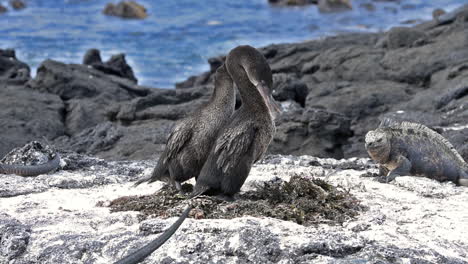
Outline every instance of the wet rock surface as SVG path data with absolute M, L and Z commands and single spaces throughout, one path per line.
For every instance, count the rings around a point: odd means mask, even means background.
M 255 165 L 240 194 L 241 199 L 229 205 L 210 199 L 199 200 L 203 211 L 191 210 L 195 217 L 187 220 L 170 240 L 142 263 L 260 263 L 447 263 L 468 263 L 468 234 L 464 232 L 468 209 L 466 188 L 417 177 L 400 177 L 390 184 L 379 183 L 376 177 L 377 167 L 367 159 L 354 158 L 345 160 L 323 159 L 307 156 L 293 156 L 271 155 Z M 185 205 L 176 194 L 172 199 L 179 205 L 157 212 L 145 214 L 161 204 L 151 202 L 162 198 L 161 194 L 170 195 L 160 182 L 131 187 L 136 180 L 151 172 L 155 164 L 147 161 L 132 161 L 110 162 L 69 152 L 60 152 L 65 164 L 62 171 L 30 178 L 25 178 L 13 175 L 2 175 L 0 181 L 0 262 L 31 263 L 111 263 L 155 238 L 175 221 L 176 217 Z M 309 224 L 298 224 L 295 217 L 281 218 L 259 214 L 252 209 L 236 212 L 239 205 L 248 200 L 255 202 L 260 194 L 269 196 L 269 199 L 290 199 L 298 202 L 305 193 L 314 194 L 304 199 L 303 206 L 321 205 L 322 212 L 335 212 L 331 218 L 319 213 L 310 214 Z M 334 211 L 334 200 L 323 199 L 323 195 L 332 194 L 331 190 L 342 190 L 337 193 L 357 200 L 364 209 L 350 215 L 345 211 Z M 139 197 L 147 205 L 135 203 L 141 211 L 112 211 L 107 207 L 116 201 L 125 201 L 127 205 L 131 204 L 128 197 Z M 277 214 L 283 205 L 264 204 Z M 294 215 L 295 202 L 283 211 Z M 297 190 L 313 190 L 302 193 Z M 274 195 L 280 187 L 281 193 Z M 286 185 L 295 182 L 300 185 Z
M 8 84 L 23 84 L 30 79 L 30 69 L 28 65 L 18 60 L 16 57 L 15 51 L 11 49 L 7 49 L 3 50 L 0 49 L 0 82 Z
M 347 0 L 319 0 L 318 3 L 318 8 L 319 12 L 323 13 L 340 12 L 352 9 L 351 1 Z
M 274 5 L 277 6 L 301 6 L 313 4 L 316 4 L 320 1 L 316 0 L 268 0 L 269 3 Z
M 274 81 L 273 94 L 286 111 L 276 120 L 277 132 L 268 153 L 285 154 L 307 154 L 322 157 L 342 158 L 367 156 L 363 140 L 366 132 L 378 126 L 380 118 L 390 116 L 403 120 L 421 123 L 439 132 L 451 142 L 464 158 L 468 159 L 467 139 L 468 101 L 466 85 L 468 81 L 468 42 L 466 13 L 468 9 L 464 6 L 430 21 L 411 27 L 398 27 L 383 33 L 362 34 L 358 33 L 348 34 L 294 44 L 278 44 L 260 48 L 272 68 Z M 139 86 L 135 75 L 122 54 L 117 54 L 104 63 L 97 49 L 86 52 L 82 64 L 69 64 L 48 60 L 39 67 L 35 78 L 31 79 L 28 66 L 15 58 L 14 50 L 0 50 L 0 57 L 0 117 L 1 131 L 0 156 L 29 141 L 45 138 L 61 148 L 110 159 L 155 159 L 163 149 L 168 135 L 176 121 L 207 102 L 213 89 L 214 73 L 226 57 L 220 56 L 209 59 L 210 71 L 192 77 L 176 85 L 176 89 L 162 89 Z
M 9 2 L 13 9 L 18 10 L 26 8 L 26 3 L 20 0 L 12 0 Z
M 1 4 L 0 5 L 0 15 L 8 11 L 8 9 L 4 6 Z
M 125 54 L 119 54 L 113 55 L 107 62 L 103 62 L 100 55 L 100 51 L 96 49 L 89 49 L 85 54 L 83 58 L 83 65 L 90 65 L 94 68 L 102 72 L 109 74 L 114 75 L 131 80 L 136 84 L 137 80 L 135 76 L 131 67 L 127 63 L 125 58 Z
M 117 4 L 109 3 L 104 7 L 103 13 L 110 16 L 115 16 L 130 19 L 143 19 L 147 17 L 147 12 L 145 7 L 138 3 L 134 1 L 122 1 Z

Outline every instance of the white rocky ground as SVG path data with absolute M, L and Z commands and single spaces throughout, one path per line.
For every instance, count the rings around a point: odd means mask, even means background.
M 229 220 L 187 219 L 174 236 L 163 246 L 143 263 L 384 263 L 468 263 L 468 188 L 417 177 L 402 177 L 390 184 L 379 183 L 375 178 L 364 176 L 377 170 L 367 159 L 350 159 L 346 160 L 318 159 L 312 157 L 274 156 L 254 166 L 243 191 L 253 188 L 253 183 L 280 178 L 287 181 L 293 175 L 308 177 L 321 177 L 334 185 L 341 185 L 361 200 L 368 210 L 340 226 L 324 224 L 306 227 L 291 222 L 268 218 L 243 217 Z M 32 178 L 24 178 L 12 175 L 0 175 L 0 263 L 111 263 L 150 241 L 174 222 L 175 218 L 138 221 L 136 212 L 124 212 L 110 213 L 109 208 L 97 206 L 98 202 L 106 202 L 125 195 L 150 194 L 162 186 L 158 183 L 132 188 L 132 183 L 144 173 L 150 173 L 152 162 L 108 162 L 85 157 L 64 155 L 65 170 Z M 345 168 L 354 166 L 357 170 Z M 80 164 L 73 167 L 70 163 Z

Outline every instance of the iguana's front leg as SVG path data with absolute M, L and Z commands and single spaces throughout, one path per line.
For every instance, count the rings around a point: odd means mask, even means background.
M 401 155 L 400 155 L 395 163 L 395 168 L 389 172 L 386 178 L 387 183 L 393 181 L 396 177 L 404 175 L 409 175 L 412 166 L 410 161 L 405 157 Z

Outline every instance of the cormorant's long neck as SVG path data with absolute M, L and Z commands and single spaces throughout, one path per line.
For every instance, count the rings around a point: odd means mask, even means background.
M 216 72 L 215 79 L 215 85 L 214 90 L 210 99 L 210 105 L 214 106 L 228 109 L 229 107 L 234 108 L 235 100 L 235 93 L 234 84 L 231 78 L 228 74 L 226 70 L 224 65 Z
M 262 96 L 255 85 L 249 80 L 248 76 L 243 67 L 239 65 L 236 69 L 232 74 L 241 96 L 242 103 L 242 107 L 249 111 L 254 112 L 256 116 L 265 115 L 269 115 L 269 110 L 264 98 Z
M 210 99 L 210 104 L 216 105 L 227 106 L 231 104 L 234 104 L 235 100 L 235 90 L 232 83 L 229 85 L 215 85 L 213 93 Z

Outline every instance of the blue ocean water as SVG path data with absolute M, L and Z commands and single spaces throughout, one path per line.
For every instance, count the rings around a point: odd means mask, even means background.
M 207 58 L 228 52 L 232 48 L 241 44 L 248 44 L 258 47 L 273 43 L 296 42 L 344 32 L 381 31 L 413 19 L 430 20 L 432 11 L 436 8 L 444 8 L 447 12 L 463 4 L 466 0 L 412 0 L 373 2 L 369 0 L 353 0 L 353 11 L 330 14 L 320 14 L 316 6 L 302 7 L 275 7 L 268 4 L 267 0 L 179 0 L 175 1 L 143 0 L 137 1 L 148 9 L 149 17 L 144 20 L 129 20 L 102 15 L 102 11 L 108 0 L 29 0 L 27 9 L 14 12 L 10 7 L 8 12 L 0 16 L 0 48 L 14 48 L 19 59 L 29 64 L 33 70 L 33 74 L 42 61 L 48 58 L 70 63 L 81 63 L 82 57 L 88 48 L 99 48 L 104 61 L 111 55 L 122 52 L 127 54 L 127 59 L 134 70 L 140 84 L 153 87 L 172 88 L 175 82 L 185 80 L 188 76 L 197 74 L 208 69 Z M 359 5 L 372 2 L 376 11 L 370 11 Z

